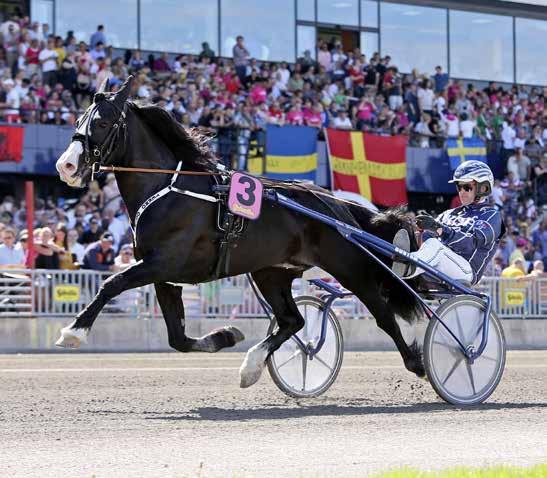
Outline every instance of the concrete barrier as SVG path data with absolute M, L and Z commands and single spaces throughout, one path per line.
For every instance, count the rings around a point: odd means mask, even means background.
M 166 329 L 163 320 L 141 320 L 121 318 L 98 318 L 87 344 L 82 346 L 80 352 L 159 352 L 172 351 L 168 345 Z M 59 330 L 69 322 L 64 319 L 19 319 L 0 319 L 0 353 L 43 353 L 64 351 L 53 345 L 59 336 Z M 341 320 L 346 350 L 358 351 L 373 350 L 394 350 L 394 346 L 389 336 L 377 327 L 374 320 Z M 237 319 L 228 321 L 212 319 L 187 319 L 187 333 L 191 336 L 201 336 L 212 330 L 229 324 L 241 328 L 247 339 L 232 350 L 243 351 L 265 338 L 269 323 L 266 319 Z M 526 320 L 502 320 L 508 348 L 513 349 L 532 349 L 547 348 L 547 320 L 530 319 Z M 403 334 L 408 342 L 416 336 L 422 337 L 427 323 L 421 321 L 414 328 L 402 323 Z

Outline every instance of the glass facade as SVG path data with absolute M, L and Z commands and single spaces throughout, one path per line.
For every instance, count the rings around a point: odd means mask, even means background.
M 392 63 L 405 73 L 417 68 L 420 73 L 431 74 L 438 63 L 453 77 L 476 80 L 547 85 L 547 64 L 539 60 L 547 42 L 547 20 L 512 16 L 397 3 L 380 0 L 215 0 L 95 0 L 90 9 L 88 0 L 30 0 L 32 20 L 52 25 L 56 34 L 65 37 L 68 30 L 73 30 L 77 39 L 88 42 L 97 25 L 104 24 L 108 42 L 115 47 L 179 53 L 200 53 L 202 42 L 207 42 L 216 54 L 231 58 L 236 36 L 243 35 L 251 56 L 261 60 L 294 62 L 308 48 L 315 57 L 317 28 L 339 25 L 342 32 L 349 29 L 358 32 L 361 49 L 369 58 L 375 50 L 392 57 Z M 317 18 L 318 26 L 313 26 Z
M 478 80 L 492 80 L 504 82 L 513 82 L 513 17 L 505 16 L 450 10 L 450 74 L 455 77 Z
M 192 53 L 196 54 L 200 52 L 202 42 L 208 42 L 210 47 L 217 53 L 216 49 L 218 44 L 218 0 L 201 0 L 197 2 L 193 0 L 141 0 L 141 48 L 147 50 Z
M 297 0 L 297 19 L 304 21 L 315 21 L 315 0 Z
M 285 60 L 291 62 L 295 61 L 295 30 L 296 22 L 295 15 L 294 0 L 262 0 L 258 2 L 254 0 L 223 0 L 221 10 L 221 55 L 227 57 L 232 57 L 232 49 L 235 44 L 237 35 L 242 35 L 245 39 L 245 45 L 252 57 L 260 60 L 277 61 Z
M 441 65 L 446 72 L 447 66 L 447 32 L 446 9 L 433 8 L 402 4 L 381 3 L 380 24 L 382 55 L 390 55 L 392 59 L 391 63 L 403 72 L 410 73 L 415 67 L 420 73 L 433 74 L 435 66 Z
M 361 26 L 369 28 L 378 28 L 378 0 L 361 0 Z
M 318 21 L 321 22 L 339 25 L 358 26 L 359 21 L 358 2 L 360 0 L 317 0 L 318 10 Z
M 360 42 L 361 48 L 362 53 L 366 55 L 367 60 L 369 60 L 375 52 L 379 52 L 378 33 L 368 32 L 361 32 L 360 38 Z
M 536 20 L 520 18 L 516 18 L 516 22 L 515 26 L 516 30 L 516 80 L 518 83 L 547 85 L 547 63 L 543 60 L 547 43 L 547 22 Z
M 137 48 L 138 44 L 137 25 L 137 0 L 94 0 L 91 8 L 88 0 L 55 0 L 55 32 L 64 38 L 69 30 L 73 31 L 78 41 L 84 41 L 88 43 L 92 34 L 96 31 L 97 26 L 102 23 L 105 27 L 105 33 L 108 43 L 119 48 Z
M 304 51 L 309 50 L 311 54 L 312 58 L 316 59 L 316 30 L 314 26 L 309 26 L 297 25 L 297 58 L 304 57 Z

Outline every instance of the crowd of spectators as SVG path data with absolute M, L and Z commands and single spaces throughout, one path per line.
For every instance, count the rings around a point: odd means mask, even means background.
M 415 145 L 426 147 L 439 145 L 446 137 L 474 137 L 499 141 L 507 175 L 495 185 L 492 201 L 504 212 L 509 231 L 497 257 L 493 274 L 511 265 L 510 256 L 520 241 L 527 244 L 526 261 L 545 260 L 547 253 L 545 223 L 534 231 L 529 230 L 541 215 L 546 196 L 545 185 L 547 126 L 545 112 L 546 88 L 515 86 L 505 89 L 492 82 L 483 90 L 451 78 L 439 66 L 432 72 L 401 74 L 388 55 L 382 57 L 376 52 L 369 59 L 357 48 L 345 52 L 338 40 L 319 41 L 317 60 L 307 51 L 293 64 L 258 61 L 249 54 L 243 37 L 239 36 L 233 48 L 233 58 L 219 58 L 206 42 L 199 55 L 143 55 L 137 50 L 116 56 L 108 41 L 108 31 L 100 24 L 88 43 L 78 41 L 70 31 L 65 38 L 51 34 L 47 24 L 32 23 L 25 17 L 12 19 L 0 25 L 0 119 L 10 122 L 72 124 L 89 103 L 96 88 L 107 77 L 114 89 L 131 73 L 136 77 L 135 97 L 164 107 L 184 126 L 215 130 L 221 139 L 223 131 L 239 131 L 247 137 L 258 134 L 268 124 L 313 126 L 320 132 L 325 127 L 378 132 L 382 134 L 409 134 Z M 39 245 L 36 263 L 67 268 L 77 267 L 114 268 L 114 256 L 109 247 L 117 251 L 130 242 L 129 225 L 113 179 L 110 175 L 103 187 L 96 182 L 73 208 L 63 208 L 43 201 L 39 203 L 34 241 Z M 7 197 L 0 207 L 2 227 L 23 229 L 19 237 L 24 249 L 24 206 Z M 87 259 L 83 247 L 95 250 L 96 261 Z

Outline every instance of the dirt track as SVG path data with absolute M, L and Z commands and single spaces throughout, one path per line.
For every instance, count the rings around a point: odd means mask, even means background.
M 471 409 L 456 409 L 439 400 L 429 385 L 404 372 L 399 356 L 392 353 L 347 353 L 338 381 L 323 397 L 300 402 L 285 397 L 276 389 L 266 371 L 259 384 L 248 390 L 239 390 L 237 370 L 243 358 L 242 354 L 192 355 L 161 354 L 137 355 L 64 355 L 0 356 L 0 476 L 81 477 L 154 476 L 171 477 L 194 476 L 357 476 L 403 465 L 425 468 L 438 468 L 458 464 L 473 465 L 508 463 L 527 465 L 547 461 L 547 351 L 509 353 L 505 375 L 499 387 L 487 403 Z

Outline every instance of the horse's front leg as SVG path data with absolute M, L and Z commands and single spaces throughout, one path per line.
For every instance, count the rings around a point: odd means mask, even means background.
M 243 333 L 235 327 L 231 326 L 224 327 L 213 331 L 200 338 L 194 338 L 188 337 L 185 333 L 185 328 L 184 307 L 181 296 L 182 292 L 182 287 L 177 286 L 165 283 L 155 283 L 156 295 L 166 323 L 168 334 L 169 345 L 176 350 L 182 352 L 190 352 L 194 351 L 205 352 L 216 352 L 223 348 L 233 346 L 244 339 Z
M 111 276 L 104 282 L 97 294 L 87 307 L 79 313 L 75 320 L 69 325 L 61 330 L 61 336 L 56 343 L 57 347 L 78 348 L 82 342 L 86 342 L 87 336 L 95 320 L 102 309 L 110 300 L 126 290 L 146 285 L 161 280 L 162 270 L 162 266 L 159 261 L 151 260 L 149 261 L 141 260 L 124 271 Z

